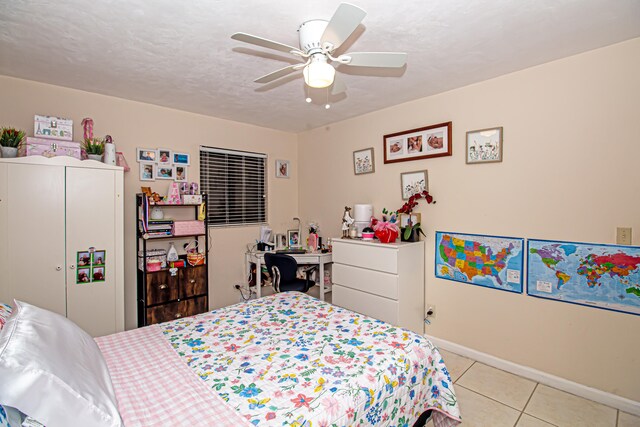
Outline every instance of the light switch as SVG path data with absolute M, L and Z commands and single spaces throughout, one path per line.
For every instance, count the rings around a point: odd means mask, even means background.
M 630 227 L 617 227 L 616 239 L 616 243 L 622 245 L 631 245 L 632 243 L 632 228 Z

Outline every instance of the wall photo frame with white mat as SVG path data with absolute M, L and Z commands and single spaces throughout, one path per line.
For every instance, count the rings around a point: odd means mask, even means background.
M 155 163 L 142 163 L 142 161 L 139 165 L 139 177 L 140 181 L 155 181 L 155 178 L 157 166 Z

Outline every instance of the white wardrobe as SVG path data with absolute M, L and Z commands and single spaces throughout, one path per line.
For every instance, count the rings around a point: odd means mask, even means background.
M 94 337 L 124 331 L 123 184 L 123 169 L 89 160 L 83 161 L 68 157 L 45 158 L 38 155 L 13 159 L 0 159 L 0 301 L 12 304 L 15 298 L 66 316 Z

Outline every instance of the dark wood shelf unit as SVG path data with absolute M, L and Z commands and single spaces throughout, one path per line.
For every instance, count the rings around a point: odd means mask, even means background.
M 149 241 L 172 239 L 177 240 L 194 238 L 199 240 L 199 244 L 204 243 L 205 253 L 204 264 L 179 268 L 176 276 L 171 276 L 168 266 L 158 271 L 151 272 L 147 270 L 146 256 L 143 256 L 142 269 L 137 268 L 137 291 L 138 325 L 140 327 L 202 313 L 208 311 L 208 264 L 209 238 L 208 233 L 182 236 L 164 236 L 143 238 L 143 233 L 138 229 L 142 219 L 144 198 L 143 194 L 136 194 L 136 228 L 137 232 L 136 247 L 136 257 L 141 252 L 146 255 Z M 174 209 L 194 209 L 194 219 L 197 219 L 199 205 L 189 204 L 172 205 L 168 204 L 152 204 L 167 210 Z M 206 207 L 207 195 L 203 194 L 203 201 Z M 205 230 L 207 230 L 207 220 L 205 216 Z

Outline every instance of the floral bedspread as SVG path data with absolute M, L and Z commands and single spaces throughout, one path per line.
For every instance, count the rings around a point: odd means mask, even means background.
M 216 310 L 212 312 L 159 325 L 165 336 L 189 367 L 230 405 L 256 426 L 283 426 L 308 427 L 331 426 L 411 426 L 424 411 L 433 409 L 435 427 L 457 425 L 460 421 L 460 414 L 450 376 L 437 349 L 425 338 L 414 333 L 318 300 L 305 294 L 290 291 Z

